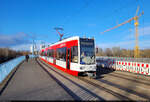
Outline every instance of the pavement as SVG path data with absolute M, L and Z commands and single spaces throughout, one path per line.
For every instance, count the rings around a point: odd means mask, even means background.
M 73 99 L 60 85 L 56 83 L 56 81 L 51 78 L 38 64 L 34 59 L 31 59 L 27 62 L 25 62 L 21 64 L 16 72 L 1 95 L 0 98 L 0 100 L 73 100 Z

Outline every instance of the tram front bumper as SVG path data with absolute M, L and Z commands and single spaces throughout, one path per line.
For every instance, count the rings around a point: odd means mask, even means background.
M 80 70 L 85 71 L 96 71 L 96 66 L 80 66 Z

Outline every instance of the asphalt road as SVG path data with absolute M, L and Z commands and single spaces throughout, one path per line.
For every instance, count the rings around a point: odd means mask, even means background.
M 60 86 L 40 67 L 37 63 L 36 61 L 30 59 L 29 62 L 25 62 L 20 66 L 11 80 L 8 85 L 3 92 L 0 97 L 0 100 L 73 100 L 73 98 Z

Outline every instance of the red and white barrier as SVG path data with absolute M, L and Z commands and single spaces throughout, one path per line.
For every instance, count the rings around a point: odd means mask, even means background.
M 104 63 L 105 65 L 105 67 L 112 68 L 116 70 L 126 71 L 139 74 L 150 75 L 150 63 L 137 62 L 127 61 L 120 61 L 112 59 L 104 59 L 102 63 L 100 63 L 98 60 L 97 63 L 99 63 L 100 66 L 100 64 Z
M 136 73 L 138 73 L 139 75 L 140 71 L 140 63 L 137 63 L 137 68 Z
M 141 70 L 142 68 L 141 74 L 144 74 L 149 75 L 149 68 L 150 68 L 148 63 L 143 63 L 145 64 L 141 64 Z

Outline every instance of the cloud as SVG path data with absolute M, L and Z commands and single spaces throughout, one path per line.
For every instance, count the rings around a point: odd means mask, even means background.
M 108 43 L 104 43 L 98 44 L 99 47 L 105 49 L 106 48 L 110 48 L 114 47 L 119 46 L 122 48 L 128 48 L 128 49 L 133 47 L 134 45 L 134 41 L 132 40 L 130 41 L 126 41 L 118 42 Z
M 25 44 L 26 43 L 30 43 L 28 39 L 27 38 L 27 34 L 26 34 L 23 32 L 19 32 L 19 33 L 11 35 L 8 35 L 0 34 L 0 47 L 10 47 L 16 45 Z
M 140 28 L 139 29 L 138 34 L 139 32 L 139 37 L 146 36 L 150 35 L 150 26 L 146 26 L 148 27 Z M 135 29 L 131 29 L 131 34 L 128 35 L 124 38 L 127 39 L 134 39 L 135 37 Z M 125 33 L 126 33 L 126 32 L 125 31 Z
M 31 48 L 32 44 L 19 44 L 21 45 L 17 45 L 10 47 L 10 48 L 17 51 L 30 51 L 30 46 Z
M 126 41 L 111 43 L 105 43 L 97 44 L 98 47 L 105 49 L 106 48 L 110 48 L 118 46 L 117 47 L 119 46 L 121 48 L 130 49 L 134 49 L 135 44 L 135 40 L 129 40 L 131 41 Z M 150 46 L 150 41 L 148 40 L 141 40 L 143 41 L 139 41 L 139 48 L 142 49 L 150 48 L 149 44 Z
M 150 48 L 150 41 L 148 40 L 144 40 L 146 41 L 141 41 L 139 42 L 139 46 L 141 49 L 145 49 Z
M 22 51 L 30 51 L 31 46 L 33 46 L 33 43 L 29 43 L 27 44 L 23 44 L 12 46 L 11 49 L 15 50 L 19 51 L 17 50 Z M 36 43 L 37 50 L 41 50 L 40 49 L 41 42 L 46 42 L 44 43 L 46 46 L 50 45 L 50 43 L 40 40 L 35 40 L 35 45 Z
M 120 48 L 133 49 L 134 49 L 135 43 L 135 29 L 131 29 L 131 34 L 126 35 L 128 34 L 126 33 L 130 33 L 126 31 L 122 33 L 127 36 L 123 37 L 122 41 L 123 39 L 123 41 L 114 42 L 110 43 L 111 42 L 107 43 L 104 43 L 98 44 L 99 47 L 104 48 L 111 48 L 116 46 L 120 46 Z M 143 38 L 142 37 L 150 38 L 149 34 L 150 36 L 150 26 L 145 26 L 147 27 L 137 29 L 139 30 L 139 37 L 140 39 L 141 38 L 140 40 L 139 38 L 139 44 L 139 48 L 142 49 L 150 48 L 150 41 L 146 39 L 141 39 Z

